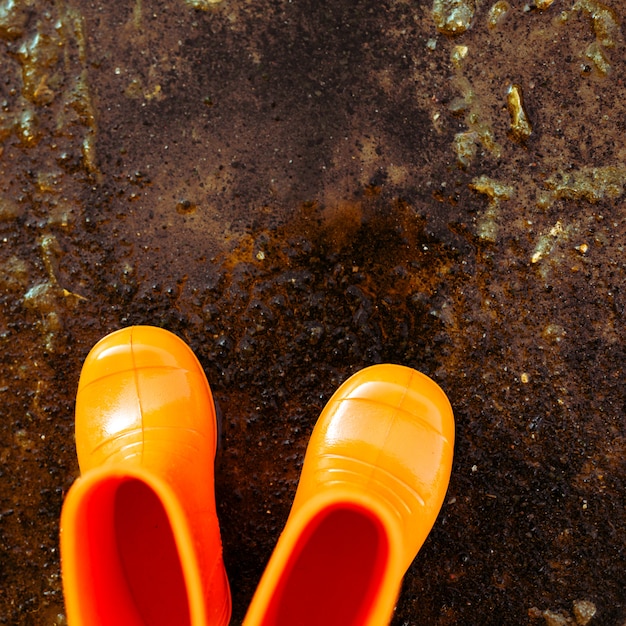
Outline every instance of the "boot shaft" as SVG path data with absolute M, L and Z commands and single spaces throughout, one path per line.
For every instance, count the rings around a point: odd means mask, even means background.
M 129 469 L 108 464 L 92 470 L 77 480 L 68 493 L 63 508 L 61 522 L 62 570 L 69 626 L 132 626 L 180 624 L 184 626 L 205 626 L 209 624 L 226 624 L 230 606 L 228 587 L 224 572 L 219 531 L 205 518 L 190 518 L 175 492 L 165 481 L 141 468 Z
M 188 346 L 172 333 L 154 327 L 132 327 L 110 334 L 93 347 L 82 369 L 76 404 L 76 446 L 82 476 L 73 484 L 63 504 L 61 523 L 61 550 L 63 583 L 69 626 L 209 626 L 225 626 L 230 616 L 230 594 L 223 563 L 220 534 L 215 504 L 213 466 L 217 441 L 216 416 L 211 392 L 199 362 Z

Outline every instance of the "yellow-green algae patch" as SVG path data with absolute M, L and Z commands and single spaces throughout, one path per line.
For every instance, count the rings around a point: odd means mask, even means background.
M 460 93 L 461 97 L 453 99 L 448 108 L 453 114 L 462 114 L 468 129 L 455 135 L 453 147 L 457 156 L 458 165 L 464 168 L 469 166 L 476 152 L 474 144 L 477 140 L 495 159 L 500 157 L 502 150 L 501 146 L 497 143 L 491 126 L 484 118 L 480 102 L 469 80 L 461 73 L 459 68 L 459 73 L 453 78 L 453 83 Z
M 467 57 L 469 50 L 468 46 L 464 45 L 457 45 L 453 47 L 450 57 L 452 62 L 455 66 L 460 68 L 463 62 Z
M 434 0 L 432 10 L 432 16 L 436 26 L 439 31 L 447 35 L 458 35 L 464 32 L 470 27 L 476 8 L 474 0 Z
M 599 74 L 604 75 L 608 74 L 611 68 L 611 66 L 607 56 L 602 47 L 596 40 L 590 44 L 585 51 L 585 55 L 594 65 Z
M 468 168 L 476 155 L 477 148 L 477 144 L 479 140 L 477 133 L 473 131 L 466 131 L 455 134 L 453 147 L 457 157 L 457 161 L 460 166 L 464 168 Z
M 511 199 L 515 193 L 515 189 L 511 186 L 484 175 L 474 179 L 469 185 L 470 188 L 477 192 L 487 196 L 489 200 L 487 208 L 481 215 L 477 225 L 477 233 L 480 238 L 488 241 L 495 242 L 497 236 L 499 211 L 501 201 L 505 201 Z
M 510 9 L 509 3 L 505 0 L 498 0 L 490 9 L 488 13 L 487 24 L 489 29 L 494 29 L 499 26 Z
M 531 263 L 535 264 L 545 256 L 549 255 L 559 240 L 565 237 L 569 234 L 569 227 L 564 227 L 561 221 L 559 219 L 549 230 L 548 232 L 540 236 L 531 255 Z
M 507 91 L 507 106 L 511 120 L 510 136 L 517 141 L 525 141 L 532 134 L 532 128 L 524 107 L 521 87 L 518 85 L 511 85 Z
M 605 199 L 616 199 L 624 193 L 624 187 L 626 183 L 626 165 L 620 164 L 615 166 L 596 167 L 588 166 L 569 172 L 558 172 L 545 181 L 546 188 L 551 189 L 554 199 L 563 199 L 586 200 L 594 204 Z
M 213 6 L 220 3 L 223 0 L 185 0 L 185 3 L 195 9 L 203 10 L 207 10 Z
M 96 118 L 87 81 L 87 58 L 85 30 L 82 15 L 74 9 L 63 7 L 58 16 L 37 21 L 35 30 L 10 53 L 19 64 L 21 72 L 21 89 L 14 108 L 6 103 L 0 116 L 0 141 L 4 141 L 14 132 L 24 148 L 35 148 L 46 134 L 53 132 L 56 138 L 77 139 L 76 126 L 82 125 L 81 149 L 85 168 L 90 174 L 97 174 L 95 150 L 97 125 Z M 33 2 L 21 2 L 19 7 L 12 1 L 0 4 L 0 39 L 12 41 L 24 36 L 23 28 L 27 23 L 24 18 Z M 53 128 L 41 122 L 40 117 L 49 119 L 51 111 L 53 115 Z
M 39 243 L 41 251 L 42 260 L 48 276 L 47 280 L 39 281 L 27 290 L 23 297 L 22 302 L 25 309 L 35 312 L 39 318 L 36 324 L 43 336 L 43 342 L 46 350 L 51 351 L 56 350 L 58 337 L 63 329 L 63 324 L 60 313 L 68 307 L 74 306 L 87 298 L 74 293 L 59 285 L 57 278 L 57 268 L 58 258 L 63 254 L 56 236 L 49 234 L 44 234 L 40 239 Z
M 595 0 L 578 0 L 574 5 L 573 10 L 581 11 L 591 19 L 594 33 L 598 42 L 603 46 L 610 48 L 615 46 L 616 39 L 620 37 L 620 32 L 619 21 L 614 11 L 609 7 Z
M 595 39 L 584 51 L 584 56 L 592 62 L 599 74 L 603 76 L 609 73 L 611 66 L 610 61 L 605 51 L 616 46 L 617 41 L 621 39 L 620 23 L 615 11 L 609 7 L 596 0 L 578 0 L 572 7 L 571 12 L 580 12 L 590 20 Z M 562 15 L 562 21 L 567 22 L 570 12 L 566 11 Z
M 479 193 L 485 194 L 489 198 L 491 202 L 498 202 L 502 200 L 508 200 L 512 198 L 515 192 L 513 187 L 484 175 L 476 178 L 470 183 L 470 188 Z

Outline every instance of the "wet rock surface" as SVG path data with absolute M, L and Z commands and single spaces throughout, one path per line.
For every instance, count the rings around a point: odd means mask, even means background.
M 406 576 L 393 624 L 498 624 L 593 623 L 621 626 L 626 619 L 624 526 L 626 462 L 624 187 L 625 53 L 620 21 L 625 3 L 463 3 L 263 1 L 93 3 L 6 1 L 0 3 L 0 318 L 2 416 L 0 423 L 0 624 L 30 625 L 65 624 L 59 571 L 58 522 L 63 496 L 77 475 L 73 436 L 73 402 L 82 360 L 101 335 L 125 325 L 143 323 L 167 327 L 189 342 L 202 362 L 224 417 L 222 446 L 217 461 L 217 498 L 234 604 L 233 623 L 239 624 L 288 513 L 310 431 L 335 387 L 358 368 L 385 360 L 410 365 L 434 377 L 449 395 L 457 420 L 456 456 L 449 492 L 435 528 Z M 439 20 L 453 9 L 463 9 L 463 28 L 443 29 Z

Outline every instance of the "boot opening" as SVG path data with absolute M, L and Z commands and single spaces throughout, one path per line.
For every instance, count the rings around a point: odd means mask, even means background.
M 119 556 L 129 590 L 143 622 L 148 626 L 171 626 L 175 624 L 183 626 L 190 624 L 187 595 L 182 569 L 171 526 L 164 508 L 156 494 L 142 482 L 135 480 L 123 483 L 117 491 L 115 499 L 115 530 Z
M 294 548 L 293 555 L 271 601 L 264 626 L 357 626 L 365 621 L 376 597 L 383 577 L 388 557 L 388 540 L 384 527 L 369 511 L 359 508 L 337 508 L 326 510 L 312 520 L 300 541 Z
M 75 558 L 79 562 L 76 579 L 73 584 L 76 588 L 67 591 L 79 597 L 82 623 L 96 625 L 135 626 L 190 626 L 190 612 L 182 569 L 171 526 L 162 503 L 154 491 L 139 479 L 103 481 L 88 497 L 82 509 L 82 519 L 76 526 L 77 541 Z

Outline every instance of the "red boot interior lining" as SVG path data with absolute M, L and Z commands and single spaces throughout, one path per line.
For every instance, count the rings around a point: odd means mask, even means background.
M 309 527 L 302 535 L 300 543 L 294 547 L 293 554 L 271 602 L 264 625 L 281 626 L 355 626 L 364 623 L 380 585 L 388 557 L 388 541 L 383 527 L 379 521 L 366 510 L 353 507 L 328 509 L 324 511 L 310 522 Z
M 116 492 L 114 521 L 119 555 L 129 589 L 139 613 L 147 626 L 187 626 L 190 622 L 187 595 L 181 566 L 172 530 L 163 506 L 153 491 L 141 481 L 133 480 L 122 484 Z

